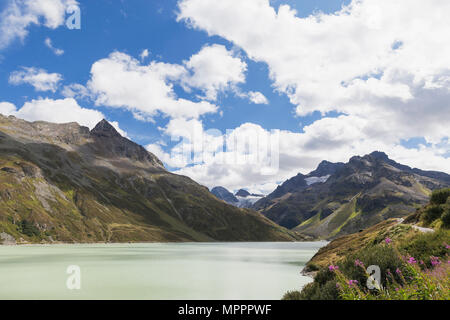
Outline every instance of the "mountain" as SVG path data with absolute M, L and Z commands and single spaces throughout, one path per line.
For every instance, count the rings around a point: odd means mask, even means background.
M 303 190 L 309 187 L 310 185 L 321 182 L 325 182 L 329 177 L 345 165 L 342 163 L 332 163 L 327 161 L 323 161 L 319 164 L 318 168 L 307 175 L 304 175 L 300 173 L 296 176 L 286 181 L 282 184 L 276 188 L 276 190 L 267 196 L 255 203 L 254 208 L 259 210 L 271 206 L 275 199 L 284 197 L 286 195 Z
M 217 198 L 237 207 L 242 208 L 251 208 L 254 204 L 256 202 L 261 199 L 263 195 L 256 194 L 252 194 L 244 189 L 240 189 L 234 196 L 228 189 L 218 186 L 220 187 L 215 187 L 211 189 L 211 193 L 215 195 Z
M 244 198 L 251 195 L 249 191 L 248 193 L 248 191 L 244 189 L 240 189 L 236 194 L 236 196 L 244 197 Z
M 342 235 L 354 233 L 390 218 L 404 217 L 414 212 L 417 207 L 425 204 L 432 190 L 448 187 L 450 183 L 450 176 L 446 173 L 413 169 L 389 159 L 387 155 L 381 152 L 374 152 L 362 157 L 356 156 L 351 158 L 348 163 L 338 163 L 322 162 L 316 170 L 307 175 L 298 174 L 281 185 L 271 194 L 255 203 L 253 207 L 272 220 L 286 227 L 314 237 L 330 239 Z
M 225 188 L 220 186 L 212 188 L 211 191 L 211 193 L 217 197 L 217 198 L 226 202 L 233 205 L 236 205 L 239 201 L 232 193 Z
M 167 171 L 159 159 L 139 145 L 121 136 L 105 119 L 92 130 L 74 123 L 56 124 L 45 122 L 29 122 L 12 117 L 0 116 L 0 234 L 2 239 L 9 242 L 94 242 L 195 241 L 287 241 L 299 239 L 298 235 L 279 226 L 255 211 L 237 208 L 220 201 L 210 193 L 208 189 L 187 177 L 173 174 Z
M 258 201 L 262 198 L 263 198 L 263 195 L 251 193 L 244 189 L 241 189 L 235 194 L 238 200 L 238 202 L 237 206 L 241 208 L 250 208 Z

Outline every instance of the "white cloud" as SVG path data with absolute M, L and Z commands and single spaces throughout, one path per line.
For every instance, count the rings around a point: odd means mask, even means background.
M 235 0 L 216 2 L 205 0 L 181 0 L 179 4 L 178 20 L 185 20 L 190 26 L 207 31 L 209 35 L 217 35 L 227 39 L 243 49 L 250 59 L 267 63 L 276 89 L 287 94 L 295 106 L 298 115 L 305 115 L 316 110 L 325 113 L 333 110 L 365 118 L 372 127 L 386 127 L 397 140 L 423 135 L 429 141 L 435 143 L 449 136 L 448 123 L 450 119 L 449 105 L 450 43 L 448 36 L 450 28 L 447 17 L 450 12 L 450 2 L 439 0 L 422 1 L 418 0 L 354 0 L 352 4 L 333 14 L 320 13 L 304 18 L 299 18 L 294 10 L 287 5 L 281 5 L 277 10 L 271 6 L 268 0 L 241 1 Z
M 9 78 L 9 83 L 15 85 L 25 84 L 29 84 L 33 86 L 36 91 L 50 91 L 55 92 L 57 89 L 59 83 L 62 79 L 61 74 L 55 73 L 49 73 L 43 69 L 39 69 L 32 67 L 23 67 L 22 70 L 12 72 Z
M 16 111 L 16 108 L 14 104 L 7 102 L 0 102 L 0 114 L 2 114 L 5 116 L 7 116 L 14 115 Z
M 257 92 L 252 91 L 248 92 L 248 97 L 251 102 L 255 104 L 268 104 L 269 102 L 267 98 L 260 92 Z
M 187 163 L 182 155 L 178 155 L 167 153 L 163 150 L 160 144 L 150 144 L 146 146 L 147 150 L 152 153 L 159 158 L 162 162 L 170 167 L 179 168 L 179 167 L 183 167 L 187 165 Z
M 68 6 L 79 4 L 74 0 L 9 0 L 3 11 L 0 14 L 0 49 L 5 48 L 15 40 L 19 39 L 23 41 L 28 34 L 28 28 L 32 25 L 40 26 L 41 25 L 51 29 L 55 29 L 60 26 L 63 25 L 65 17 L 65 11 Z
M 274 190 L 277 184 L 301 172 L 305 174 L 315 169 L 322 160 L 327 160 L 335 162 L 346 162 L 354 155 L 364 155 L 376 150 L 384 151 L 393 159 L 403 164 L 427 170 L 438 170 L 450 173 L 450 159 L 443 156 L 449 149 L 449 144 L 439 147 L 422 145 L 417 148 L 409 149 L 388 139 L 384 140 L 371 136 L 370 131 L 363 135 L 365 123 L 361 119 L 349 116 L 341 116 L 337 118 L 323 118 L 306 127 L 303 133 L 293 132 L 285 130 L 269 131 L 254 123 L 245 123 L 224 135 L 211 137 L 207 132 L 199 133 L 199 124 L 190 127 L 186 126 L 182 131 L 186 137 L 190 129 L 195 139 L 188 139 L 174 147 L 171 151 L 166 153 L 161 149 L 159 154 L 164 153 L 163 161 L 176 168 L 175 173 L 186 175 L 211 188 L 218 185 L 234 190 L 244 187 L 249 188 L 252 192 L 267 193 Z M 187 150 L 198 153 L 197 160 L 192 158 L 187 161 L 181 161 L 183 153 Z M 234 141 L 240 141 L 240 143 L 249 143 L 252 147 L 239 149 Z M 268 152 L 266 148 L 272 140 L 272 146 L 276 147 L 278 152 Z M 174 123 L 173 127 L 164 132 L 179 134 Z M 272 170 L 277 162 L 271 157 L 278 157 L 278 170 Z M 201 154 L 202 147 L 206 148 L 205 153 Z M 211 147 L 211 140 L 217 144 Z M 220 148 L 222 142 L 226 148 Z
M 64 86 L 61 92 L 62 95 L 67 98 L 79 98 L 81 99 L 90 97 L 90 93 L 88 89 L 84 86 L 80 84 L 76 83 L 75 83 L 68 85 Z
M 149 55 L 149 51 L 148 49 L 144 49 L 139 56 L 140 56 L 141 62 L 143 62 Z
M 214 44 L 205 46 L 197 53 L 191 56 L 189 60 L 184 62 L 186 68 L 190 70 L 192 74 L 186 75 L 183 84 L 189 88 L 196 88 L 203 91 L 206 99 L 213 101 L 217 100 L 217 93 L 225 91 L 234 88 L 237 84 L 245 82 L 245 73 L 247 69 L 247 65 L 231 51 L 227 50 L 223 45 Z
M 173 84 L 183 77 L 186 72 L 184 66 L 153 61 L 148 65 L 141 65 L 139 61 L 124 53 L 116 52 L 110 54 L 108 58 L 102 59 L 94 63 L 91 69 L 91 78 L 87 85 L 94 97 L 96 105 L 103 105 L 120 108 L 125 108 L 131 111 L 139 118 L 146 118 L 154 116 L 159 112 L 174 118 L 197 118 L 206 113 L 213 113 L 217 111 L 217 106 L 205 101 L 196 102 L 177 97 L 173 89 Z
M 206 31 L 211 36 L 221 36 L 244 50 L 251 60 L 266 63 L 275 89 L 287 95 L 296 108 L 297 116 L 303 116 L 317 110 L 325 117 L 305 127 L 303 133 L 280 131 L 280 166 L 279 179 L 287 178 L 301 171 L 305 173 L 313 169 L 321 160 L 346 161 L 355 154 L 362 155 L 378 149 L 387 152 L 393 159 L 408 165 L 426 169 L 450 172 L 449 145 L 450 127 L 450 44 L 448 38 L 450 27 L 447 17 L 450 12 L 450 2 L 438 0 L 355 0 L 348 6 L 333 14 L 320 13 L 304 18 L 298 17 L 296 12 L 286 4 L 274 9 L 268 0 L 241 1 L 235 0 L 215 2 L 204 0 L 180 0 L 178 18 L 194 28 Z M 277 177 L 263 177 L 253 172 L 251 167 L 228 166 L 221 168 L 210 162 L 179 170 L 208 185 L 221 183 L 230 188 L 275 183 Z M 409 149 L 402 145 L 402 141 L 423 136 L 429 144 Z M 325 116 L 331 110 L 343 115 L 333 118 Z M 213 168 L 224 175 L 215 174 Z
M 9 114 L 28 121 L 44 121 L 56 123 L 61 123 L 76 122 L 91 129 L 100 121 L 106 117 L 99 111 L 85 108 L 82 108 L 74 99 L 70 98 L 56 100 L 45 98 L 47 99 L 30 100 L 32 101 L 27 102 L 18 110 L 14 107 L 13 111 L 10 103 L 0 103 L 0 112 L 2 112 L 6 105 L 6 110 L 9 110 Z
M 44 42 L 47 47 L 56 55 L 59 56 L 64 54 L 64 50 L 57 48 L 54 47 L 51 39 L 47 37 Z

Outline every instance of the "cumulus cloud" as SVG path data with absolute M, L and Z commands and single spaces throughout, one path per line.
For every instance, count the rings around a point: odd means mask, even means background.
M 298 171 L 307 172 L 315 167 L 321 160 L 344 161 L 356 154 L 362 155 L 377 149 L 385 151 L 396 160 L 411 166 L 449 172 L 450 102 L 450 42 L 446 36 L 450 31 L 446 16 L 450 11 L 450 3 L 439 0 L 355 0 L 338 12 L 327 14 L 319 12 L 301 19 L 288 4 L 273 8 L 269 0 L 240 1 L 232 0 L 212 3 L 207 0 L 180 0 L 178 18 L 192 28 L 206 31 L 210 35 L 223 37 L 244 50 L 250 60 L 267 63 L 274 89 L 288 96 L 298 116 L 304 116 L 318 110 L 322 118 L 303 128 L 303 132 L 280 131 L 280 177 L 289 177 Z M 235 179 L 227 185 L 243 187 L 253 183 L 274 183 L 276 179 L 252 174 L 250 168 L 243 170 L 238 167 L 228 166 L 220 169 Z M 212 164 L 205 163 L 179 170 L 208 184 L 220 177 L 213 174 Z M 422 136 L 427 143 L 414 148 L 405 148 L 403 141 Z M 328 117 L 330 111 L 336 111 L 340 116 Z
M 267 98 L 260 92 L 249 91 L 247 95 L 249 100 L 253 103 L 256 104 L 268 104 L 269 102 Z
M 0 114 L 2 114 L 5 116 L 7 116 L 14 115 L 16 111 L 16 108 L 14 104 L 7 102 L 0 102 Z
M 51 39 L 47 37 L 44 42 L 47 47 L 56 55 L 59 56 L 64 54 L 64 50 L 57 48 L 54 47 Z
M 65 12 L 66 8 L 71 5 L 76 5 L 79 3 L 74 0 L 9 0 L 3 11 L 0 14 L 0 49 L 3 49 L 12 43 L 14 40 L 19 39 L 23 41 L 28 34 L 28 30 L 31 25 L 41 26 L 42 25 L 51 29 L 55 29 L 64 24 Z
M 142 62 L 150 55 L 147 49 L 140 54 L 140 61 L 122 52 L 113 52 L 106 58 L 96 61 L 91 67 L 91 78 L 85 88 L 78 84 L 67 85 L 63 90 L 63 95 L 69 97 L 90 97 L 99 105 L 121 108 L 125 108 L 131 111 L 138 120 L 151 121 L 154 116 L 159 113 L 172 118 L 197 118 L 204 114 L 217 112 L 218 107 L 211 102 L 216 100 L 219 93 L 231 91 L 237 95 L 249 99 L 254 103 L 266 103 L 266 99 L 261 93 L 253 92 L 241 95 L 237 85 L 245 82 L 246 63 L 239 58 L 235 52 L 228 50 L 222 45 L 213 44 L 202 47 L 200 51 L 181 64 L 175 64 L 153 61 L 146 65 Z M 180 85 L 186 92 L 191 93 L 193 89 L 198 90 L 203 94 L 197 96 L 197 101 L 190 100 L 177 97 L 174 89 L 174 85 Z
M 212 3 L 206 0 L 181 0 L 179 4 L 178 20 L 185 20 L 190 26 L 227 39 L 243 49 L 251 59 L 267 63 L 276 89 L 288 95 L 298 115 L 305 115 L 314 111 L 326 112 L 335 111 L 359 116 L 368 120 L 375 118 L 371 125 L 375 127 L 387 120 L 391 131 L 399 139 L 422 135 L 431 143 L 449 136 L 448 131 L 444 126 L 450 119 L 450 113 L 442 110 L 448 110 L 450 94 L 449 89 L 450 43 L 447 39 L 450 27 L 446 17 L 450 10 L 450 3 L 439 0 L 424 1 L 418 0 L 356 0 L 338 12 L 331 14 L 318 13 L 305 18 L 298 17 L 296 11 L 286 4 L 274 9 L 268 0 L 242 1 L 234 0 Z M 425 126 L 420 123 L 424 118 L 438 125 Z M 399 126 L 401 133 L 396 133 Z
M 9 79 L 9 83 L 15 85 L 25 84 L 29 84 L 33 86 L 36 91 L 49 91 L 56 92 L 59 82 L 63 79 L 60 73 L 49 73 L 45 70 L 32 67 L 23 67 L 22 70 L 15 71 L 11 73 Z
M 61 92 L 62 95 L 67 98 L 72 98 L 81 99 L 88 98 L 90 97 L 90 93 L 88 89 L 84 86 L 80 84 L 76 83 L 75 83 L 68 85 L 64 86 Z
M 154 116 L 158 113 L 175 118 L 197 118 L 203 114 L 216 112 L 219 107 L 206 101 L 197 102 L 177 97 L 174 91 L 173 83 L 178 81 L 186 74 L 184 66 L 153 61 L 148 65 L 141 65 L 139 61 L 128 55 L 120 52 L 113 52 L 108 57 L 94 63 L 91 69 L 91 78 L 87 85 L 94 98 L 96 105 L 103 105 L 120 108 L 125 108 L 131 111 L 139 118 L 145 119 Z
M 190 74 L 185 76 L 182 83 L 189 88 L 197 88 L 204 92 L 205 98 L 212 101 L 216 100 L 219 92 L 223 92 L 227 90 L 235 88 L 237 84 L 245 82 L 245 73 L 247 69 L 247 65 L 231 51 L 227 50 L 223 45 L 214 44 L 205 46 L 197 53 L 191 56 L 189 60 L 184 62 L 187 69 L 190 70 Z
M 70 98 L 54 100 L 46 98 L 47 99 L 39 99 L 26 102 L 18 111 L 12 103 L 0 103 L 0 113 L 7 111 L 9 114 L 28 121 L 45 121 L 57 123 L 61 123 L 76 122 L 91 129 L 100 121 L 105 118 L 101 112 L 94 110 L 81 107 L 74 99 Z

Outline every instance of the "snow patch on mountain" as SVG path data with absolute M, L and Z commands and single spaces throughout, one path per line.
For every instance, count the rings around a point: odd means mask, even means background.
M 325 175 L 327 176 L 317 177 L 311 177 L 305 178 L 305 180 L 308 186 L 317 183 L 323 183 L 327 181 L 330 176 L 331 175 Z
M 251 195 L 246 197 L 236 196 L 237 200 L 238 198 L 238 203 L 236 204 L 235 205 L 240 208 L 248 208 L 250 207 L 264 196 L 255 196 Z

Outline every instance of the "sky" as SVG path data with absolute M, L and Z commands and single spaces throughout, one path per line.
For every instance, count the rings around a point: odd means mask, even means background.
M 75 121 L 92 129 L 103 117 L 111 122 L 122 135 L 144 146 L 162 160 L 169 171 L 185 175 L 210 188 L 220 185 L 234 191 L 242 187 L 256 193 L 269 193 L 280 183 L 300 172 L 305 174 L 315 169 L 322 160 L 347 162 L 354 155 L 364 155 L 376 150 L 384 151 L 394 160 L 413 167 L 450 173 L 450 22 L 450 2 L 446 0 L 230 0 L 224 1 L 202 0 L 0 0 L 0 113 L 32 121 L 41 120 L 60 123 Z

